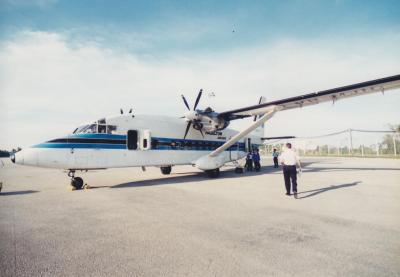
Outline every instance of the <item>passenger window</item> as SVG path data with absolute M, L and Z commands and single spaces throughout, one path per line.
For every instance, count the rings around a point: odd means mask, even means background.
M 148 145 L 148 140 L 147 139 L 143 139 L 143 148 L 145 148 L 146 149 Z

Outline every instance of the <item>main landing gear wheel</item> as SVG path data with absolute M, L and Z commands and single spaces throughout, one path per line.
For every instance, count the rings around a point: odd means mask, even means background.
M 79 177 L 75 177 L 71 179 L 71 186 L 75 189 L 77 190 L 82 189 L 83 185 L 83 179 Z
M 208 177 L 211 178 L 217 178 L 219 176 L 220 172 L 219 168 L 211 170 L 207 170 L 205 171 Z
M 170 174 L 172 169 L 171 166 L 168 166 L 164 167 L 159 168 L 161 169 L 161 173 L 164 175 L 168 175 Z

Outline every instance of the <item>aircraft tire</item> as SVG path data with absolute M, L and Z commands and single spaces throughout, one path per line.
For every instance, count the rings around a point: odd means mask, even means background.
M 160 170 L 161 168 L 161 173 L 164 175 L 168 175 L 170 174 L 172 169 L 171 166 L 166 166 L 168 167 L 161 167 Z
M 207 170 L 205 171 L 208 177 L 211 178 L 216 178 L 218 177 L 220 172 L 219 168 L 211 170 Z
M 75 177 L 73 178 L 72 178 L 71 182 L 71 186 L 78 190 L 82 188 L 83 186 L 83 179 L 79 177 Z

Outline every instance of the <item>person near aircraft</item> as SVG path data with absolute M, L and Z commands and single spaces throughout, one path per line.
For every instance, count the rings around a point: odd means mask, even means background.
M 250 152 L 249 151 L 246 157 L 246 163 L 245 168 L 246 166 L 246 171 L 253 171 L 253 166 L 252 153 Z
M 286 190 L 286 195 L 291 196 L 290 191 L 292 185 L 292 190 L 295 198 L 297 198 L 297 173 L 296 164 L 299 168 L 299 170 L 301 170 L 301 166 L 299 157 L 295 151 L 293 151 L 291 143 L 287 143 L 286 148 L 282 153 L 280 157 L 280 160 L 283 167 L 283 171 L 284 179 Z
M 260 171 L 261 167 L 260 163 L 260 159 L 259 150 L 258 149 L 254 149 L 252 155 L 252 159 L 254 163 L 254 168 L 256 172 Z
M 278 158 L 279 157 L 279 153 L 275 147 L 273 150 L 272 157 L 273 155 L 274 168 L 278 168 L 279 167 Z

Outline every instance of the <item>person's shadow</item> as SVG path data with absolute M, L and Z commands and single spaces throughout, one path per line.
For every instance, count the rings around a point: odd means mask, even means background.
M 305 196 L 297 197 L 297 199 L 302 199 L 314 196 L 327 191 L 334 190 L 338 189 L 345 188 L 358 185 L 362 181 L 356 181 L 356 182 L 345 184 L 337 185 L 333 185 L 331 186 L 318 189 L 310 190 L 306 191 L 298 192 L 298 195 L 302 194 L 306 194 Z M 307 194 L 308 193 L 310 194 Z
M 36 190 L 23 190 L 21 191 L 14 191 L 4 192 L 0 192 L 0 196 L 8 196 L 23 195 L 35 193 L 40 192 Z

